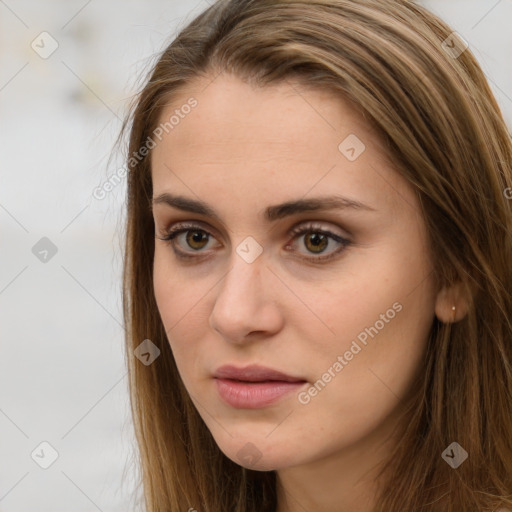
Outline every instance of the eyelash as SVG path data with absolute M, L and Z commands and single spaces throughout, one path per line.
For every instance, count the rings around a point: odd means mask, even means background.
M 312 233 L 324 235 L 333 240 L 341 244 L 341 247 L 327 256 L 313 257 L 301 257 L 305 260 L 320 263 L 330 260 L 346 249 L 351 243 L 349 240 L 313 224 L 298 226 L 294 228 L 289 232 L 289 236 L 293 235 L 294 239 L 306 233 Z M 181 223 L 171 229 L 165 230 L 162 237 L 157 238 L 171 245 L 177 257 L 183 260 L 190 260 L 198 258 L 198 256 L 188 254 L 181 250 L 176 248 L 174 240 L 179 234 L 191 231 L 196 231 L 205 233 L 209 236 L 213 236 L 209 232 L 197 225 L 193 224 L 185 224 Z

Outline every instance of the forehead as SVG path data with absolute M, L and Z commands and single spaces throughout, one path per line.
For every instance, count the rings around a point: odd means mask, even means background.
M 268 195 L 274 196 L 280 192 L 283 200 L 307 194 L 309 190 L 328 192 L 334 191 L 358 197 L 362 202 L 388 207 L 395 210 L 405 206 L 409 209 L 414 201 L 406 183 L 393 168 L 381 138 L 372 127 L 352 105 L 331 91 L 316 89 L 288 81 L 264 87 L 257 87 L 246 83 L 234 76 L 222 74 L 213 79 L 198 79 L 178 92 L 161 112 L 158 125 L 167 127 L 152 153 L 152 172 L 155 194 L 173 188 L 211 193 L 221 187 L 243 196 L 259 195 L 259 200 Z M 192 103 L 196 104 L 192 109 L 183 107 Z M 171 129 L 169 121 L 173 115 L 173 122 Z
M 159 124 L 163 125 L 193 98 L 197 101 L 197 106 L 166 133 L 169 139 L 177 144 L 186 140 L 189 144 L 179 149 L 186 150 L 191 144 L 197 146 L 213 142 L 217 145 L 221 143 L 228 143 L 241 138 L 246 139 L 249 130 L 255 142 L 296 143 L 299 136 L 303 148 L 312 145 L 319 139 L 334 142 L 344 132 L 356 133 L 363 139 L 378 138 L 369 125 L 351 104 L 332 91 L 309 87 L 292 80 L 287 80 L 261 87 L 250 84 L 231 74 L 222 74 L 212 79 L 204 77 L 196 79 L 175 93 L 167 106 L 160 113 Z M 190 131 L 185 128 L 192 123 L 194 128 L 194 137 L 190 139 Z M 223 138 L 227 133 L 231 137 Z

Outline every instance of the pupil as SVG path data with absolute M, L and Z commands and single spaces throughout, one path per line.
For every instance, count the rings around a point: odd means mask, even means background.
M 187 236 L 187 240 L 190 245 L 191 246 L 197 248 L 197 245 L 193 245 L 196 244 L 200 244 L 205 241 L 205 234 L 201 232 L 196 230 L 197 231 L 190 231 Z
M 319 248 L 321 249 L 325 248 L 326 244 L 326 237 L 323 235 L 316 233 L 315 234 L 308 236 L 307 239 L 315 248 Z

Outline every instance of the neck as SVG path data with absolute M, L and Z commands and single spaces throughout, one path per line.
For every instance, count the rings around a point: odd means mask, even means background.
M 278 470 L 276 475 L 277 497 L 277 504 L 276 512 L 303 512 L 307 510 L 321 510 L 325 512 L 370 512 L 374 510 L 377 494 L 377 476 L 382 467 L 382 463 L 389 455 L 397 441 L 392 435 L 395 424 L 390 417 L 387 424 L 383 424 L 378 432 L 373 432 L 355 444 L 303 465 Z

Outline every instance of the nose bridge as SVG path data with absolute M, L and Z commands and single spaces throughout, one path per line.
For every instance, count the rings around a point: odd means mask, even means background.
M 248 236 L 233 251 L 231 264 L 230 268 L 221 283 L 210 318 L 210 325 L 225 337 L 234 340 L 240 340 L 251 331 L 266 331 L 273 328 L 266 320 L 275 319 L 275 315 L 268 315 L 269 298 L 266 294 L 270 291 L 270 287 L 266 287 L 264 276 L 267 263 L 263 249 L 255 240 Z
M 238 305 L 244 304 L 248 305 L 257 302 L 262 281 L 262 270 L 266 263 L 262 248 L 257 255 L 255 246 L 245 241 L 238 245 L 233 253 L 230 269 L 226 275 L 218 297 L 217 302 L 220 300 L 226 301 L 232 305 L 233 302 Z M 240 304 L 236 301 L 242 301 Z

